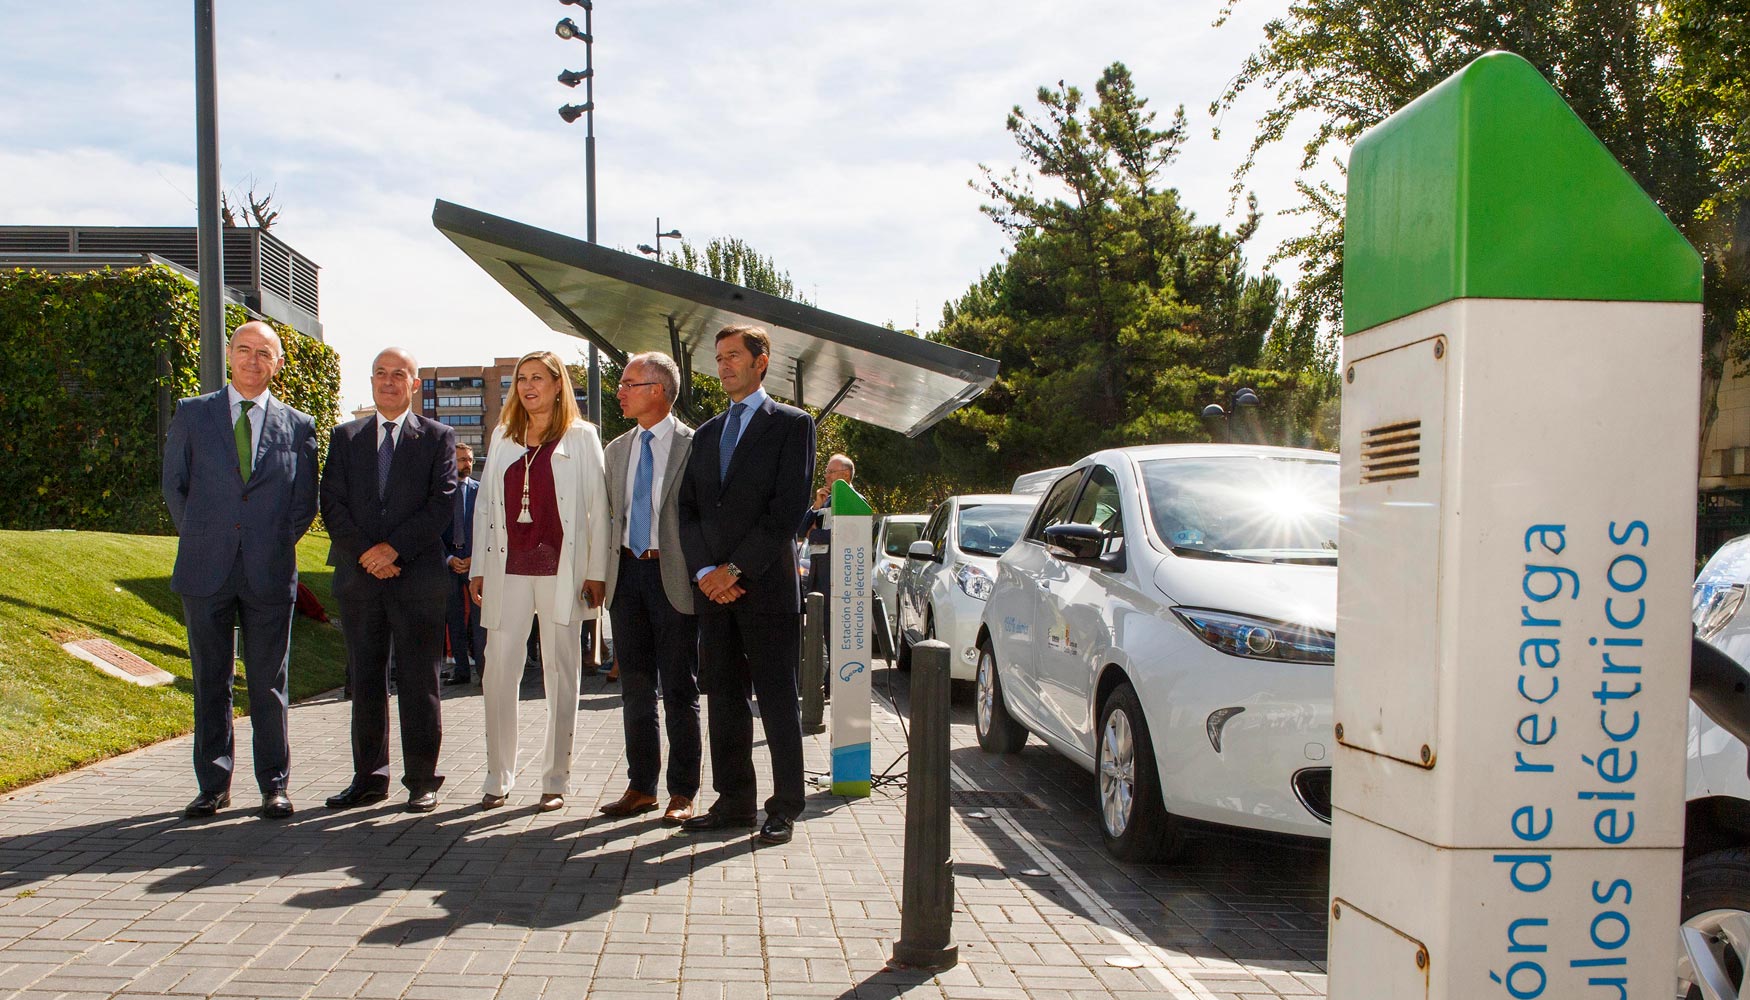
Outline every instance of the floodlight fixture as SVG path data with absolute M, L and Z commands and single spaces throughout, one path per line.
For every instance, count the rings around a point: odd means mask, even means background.
M 558 82 L 566 86 L 575 88 L 578 84 L 594 77 L 593 68 L 578 71 L 570 70 L 562 71 L 557 78 Z
M 573 5 L 581 7 L 583 10 L 588 11 L 592 10 L 592 0 L 558 0 L 563 5 Z
M 592 37 L 569 18 L 563 18 L 555 25 L 555 32 L 558 37 L 569 40 L 574 39 L 581 40 L 587 44 L 593 41 Z
M 573 105 L 569 104 L 558 109 L 558 114 L 568 123 L 573 123 L 580 117 L 586 113 L 594 110 L 593 101 L 582 104 Z
M 655 255 L 659 254 L 659 251 L 647 244 L 640 244 L 635 248 L 640 252 L 649 255 Z

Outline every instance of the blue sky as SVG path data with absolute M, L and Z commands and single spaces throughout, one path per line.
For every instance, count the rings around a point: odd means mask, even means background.
M 1231 113 L 1217 143 L 1206 110 L 1286 0 L 1246 0 L 1220 30 L 1216 0 L 870 4 L 681 0 L 599 0 L 595 8 L 599 242 L 626 249 L 650 240 L 657 216 L 695 242 L 733 234 L 773 257 L 821 307 L 871 322 L 933 330 L 943 305 L 1001 257 L 1006 240 L 979 212 L 978 163 L 1006 169 L 1018 159 L 1003 122 L 1009 109 L 1058 79 L 1089 89 L 1104 65 L 1123 60 L 1163 118 L 1185 103 L 1195 135 L 1167 177 L 1205 221 L 1225 218 L 1231 170 L 1242 160 L 1263 95 Z M 217 0 L 221 162 L 226 190 L 273 189 L 283 214 L 274 232 L 321 265 L 326 338 L 342 353 L 344 406 L 368 402 L 367 364 L 381 345 L 405 343 L 427 364 L 473 364 L 546 346 L 576 357 L 582 342 L 548 331 L 429 225 L 435 197 L 580 237 L 584 231 L 583 124 L 566 126 L 555 109 L 582 96 L 554 81 L 559 70 L 583 66 L 583 45 L 553 35 L 556 20 L 582 12 L 553 0 L 249 3 Z M 0 3 L 0 224 L 191 225 L 196 220 L 192 3 Z M 1297 149 L 1271 154 L 1250 181 L 1268 212 L 1289 207 Z M 1255 269 L 1295 223 L 1270 220 L 1251 249 Z

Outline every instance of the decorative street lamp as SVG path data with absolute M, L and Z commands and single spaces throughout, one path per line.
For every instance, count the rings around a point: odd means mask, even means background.
M 655 247 L 648 244 L 638 244 L 637 249 L 642 253 L 654 256 L 659 264 L 661 261 L 661 241 L 665 238 L 681 240 L 682 235 L 678 229 L 672 229 L 666 232 L 662 231 L 660 217 L 656 218 Z
M 1222 425 L 1226 439 L 1231 442 L 1238 436 L 1256 444 L 1257 410 L 1261 402 L 1254 390 L 1248 387 L 1242 387 L 1234 391 L 1228 408 L 1224 409 L 1220 404 L 1212 403 L 1203 408 L 1201 415 L 1213 432 L 1218 421 Z
M 569 17 L 561 19 L 555 26 L 555 33 L 560 39 L 581 41 L 585 45 L 586 67 L 580 71 L 567 70 L 558 75 L 558 82 L 573 89 L 581 82 L 585 87 L 585 101 L 581 104 L 567 104 L 557 110 L 566 123 L 573 123 L 582 116 L 586 123 L 586 240 L 596 243 L 595 150 L 593 84 L 593 49 L 592 0 L 560 0 L 560 4 L 580 7 L 585 15 L 582 29 Z M 601 423 L 601 387 L 599 354 L 597 346 L 591 341 L 588 352 L 589 368 L 587 393 L 588 419 L 599 427 Z

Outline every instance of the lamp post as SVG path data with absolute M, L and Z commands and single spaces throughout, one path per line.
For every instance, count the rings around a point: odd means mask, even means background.
M 1242 387 L 1234 391 L 1228 408 L 1224 409 L 1220 404 L 1212 403 L 1203 408 L 1201 415 L 1212 430 L 1218 420 L 1222 423 L 1226 439 L 1231 443 L 1236 435 L 1235 418 L 1239 420 L 1238 432 L 1250 443 L 1256 443 L 1256 412 L 1261 402 L 1254 390 L 1248 387 Z
M 586 240 L 596 243 L 595 150 L 593 84 L 593 49 L 592 0 L 560 0 L 561 4 L 579 6 L 585 15 L 582 29 L 568 16 L 556 23 L 555 32 L 561 39 L 582 41 L 585 47 L 586 65 L 582 71 L 564 71 L 557 77 L 561 84 L 574 88 L 581 82 L 585 85 L 585 101 L 580 105 L 567 104 L 559 109 L 560 116 L 569 124 L 581 116 L 586 120 Z M 588 419 L 599 427 L 601 423 L 601 388 L 599 350 L 591 341 L 588 353 Z
M 197 256 L 200 335 L 199 384 L 202 393 L 217 391 L 225 384 L 224 287 L 222 269 L 220 210 L 220 177 L 217 136 L 216 68 L 213 0 L 195 0 L 195 36 L 197 115 Z
M 676 228 L 663 232 L 659 216 L 656 220 L 655 247 L 648 244 L 638 244 L 637 249 L 642 253 L 654 256 L 657 262 L 661 263 L 661 242 L 664 238 L 675 239 L 681 239 L 682 235 Z

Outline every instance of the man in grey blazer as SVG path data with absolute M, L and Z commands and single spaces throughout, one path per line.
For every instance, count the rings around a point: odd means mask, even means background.
M 288 679 L 290 626 L 297 585 L 295 545 L 309 527 L 317 511 L 317 445 L 313 419 L 274 397 L 267 386 L 284 364 L 284 348 L 276 332 L 264 322 L 240 325 L 229 340 L 230 383 L 223 390 L 182 400 L 168 430 L 162 465 L 162 492 L 180 537 L 171 583 L 183 602 L 194 685 L 194 766 L 200 794 L 184 810 L 188 817 L 210 816 L 229 803 L 234 757 L 233 706 L 234 658 L 233 628 L 239 621 L 253 732 L 253 763 L 265 818 L 285 818 L 294 812 L 289 798 Z
M 622 687 L 629 785 L 620 798 L 600 808 L 608 816 L 631 816 L 657 807 L 656 784 L 661 764 L 657 703 L 659 692 L 671 750 L 665 785 L 670 796 L 662 820 L 673 826 L 693 817 L 700 780 L 702 749 L 697 671 L 697 632 L 692 587 L 681 548 L 676 496 L 690 452 L 693 431 L 675 418 L 671 411 L 679 391 L 680 369 L 668 355 L 654 352 L 632 356 L 623 370 L 616 395 L 623 414 L 639 424 L 608 444 L 604 453 L 612 534 L 620 553 L 608 563 L 605 603 L 610 612 Z

